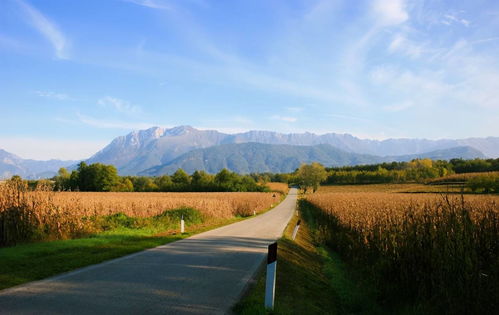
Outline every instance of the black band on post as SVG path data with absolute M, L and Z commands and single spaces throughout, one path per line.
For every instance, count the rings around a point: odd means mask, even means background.
M 277 242 L 273 243 L 268 246 L 268 251 L 267 264 L 270 264 L 276 261 L 277 257 Z
M 301 223 L 301 220 L 298 220 L 297 225 L 298 227 Z

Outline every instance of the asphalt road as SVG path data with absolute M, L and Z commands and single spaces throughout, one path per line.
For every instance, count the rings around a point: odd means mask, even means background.
M 280 237 L 295 210 L 296 202 L 296 189 L 291 189 L 289 194 L 283 202 L 271 211 L 253 218 L 193 236 L 189 238 L 57 276 L 0 291 L 0 314 L 225 314 L 238 301 L 245 287 L 265 258 L 268 244 Z

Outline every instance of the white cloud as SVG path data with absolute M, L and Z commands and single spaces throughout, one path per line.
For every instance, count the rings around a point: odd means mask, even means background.
M 466 19 L 462 18 L 449 14 L 445 14 L 442 19 L 441 23 L 449 26 L 455 24 L 461 24 L 465 26 L 465 27 L 469 27 L 470 23 L 470 21 Z
M 273 120 L 278 120 L 288 122 L 296 122 L 297 120 L 297 118 L 293 117 L 277 115 L 274 115 L 269 118 Z
M 0 148 L 24 158 L 40 160 L 58 159 L 69 160 L 76 160 L 85 159 L 94 154 L 108 144 L 111 139 L 108 141 L 99 140 L 93 141 L 88 141 L 72 139 L 63 140 L 63 139 L 44 138 L 28 137 L 0 137 Z
M 68 42 L 64 35 L 58 28 L 55 23 L 51 21 L 40 12 L 33 7 L 21 0 L 17 0 L 17 1 L 24 11 L 29 19 L 29 21 L 36 29 L 39 32 L 51 43 L 55 51 L 56 57 L 60 59 L 68 59 L 67 46 L 68 48 Z
M 373 4 L 372 8 L 373 12 L 372 11 L 373 15 L 381 26 L 388 26 L 400 24 L 408 20 L 409 16 L 406 10 L 406 5 L 404 0 L 376 0 Z
M 126 2 L 132 3 L 138 5 L 149 8 L 155 9 L 166 10 L 170 10 L 171 8 L 170 6 L 166 5 L 164 1 L 152 0 L 123 0 Z
M 401 34 L 397 34 L 393 39 L 388 48 L 388 51 L 391 53 L 398 52 L 407 56 L 414 58 L 420 57 L 425 51 L 425 44 L 417 44 L 412 41 L 408 40 L 405 36 Z
M 107 96 L 100 98 L 97 102 L 99 105 L 112 108 L 117 111 L 120 112 L 124 113 L 131 114 L 139 113 L 141 110 L 139 106 L 133 105 L 129 102 L 118 98 Z
M 42 97 L 59 100 L 63 101 L 64 100 L 70 100 L 71 98 L 69 95 L 61 93 L 58 93 L 50 91 L 34 91 L 35 94 L 41 97 Z

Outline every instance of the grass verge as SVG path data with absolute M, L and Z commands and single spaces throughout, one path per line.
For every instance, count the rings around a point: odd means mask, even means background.
M 310 219 L 311 213 L 301 213 L 300 218 L 296 216 L 291 220 L 283 236 L 278 242 L 277 277 L 275 307 L 274 311 L 266 311 L 263 304 L 265 291 L 265 267 L 259 272 L 254 285 L 250 287 L 239 303 L 234 306 L 233 310 L 234 314 L 382 314 L 368 288 L 359 285 L 339 256 L 317 243 L 313 223 Z M 302 223 L 295 241 L 290 240 L 295 224 L 301 217 Z

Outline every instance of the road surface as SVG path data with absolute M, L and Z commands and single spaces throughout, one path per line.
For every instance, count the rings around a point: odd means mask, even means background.
M 257 217 L 199 234 L 189 238 L 50 278 L 0 291 L 0 314 L 225 314 L 238 301 L 245 287 L 265 258 L 268 244 L 280 237 L 295 210 L 296 202 L 296 189 L 291 189 L 286 199 L 274 209 Z

